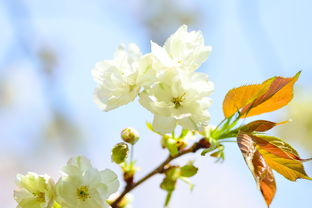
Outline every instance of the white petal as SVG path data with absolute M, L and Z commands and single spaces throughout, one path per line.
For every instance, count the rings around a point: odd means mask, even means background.
M 165 49 L 157 44 L 151 41 L 151 47 L 152 53 L 157 60 L 161 63 L 161 65 L 168 67 L 172 67 L 174 64 L 172 60 Z
M 119 93 L 115 92 L 116 96 L 112 96 L 107 94 L 106 89 L 101 87 L 96 88 L 94 94 L 94 102 L 103 110 L 107 112 L 123 105 L 125 105 L 133 101 L 136 97 L 137 96 L 140 89 L 139 87 L 133 87 L 135 88 L 131 90 L 133 91 L 129 91 L 129 87 L 128 86 L 123 89 Z M 109 93 L 114 95 L 114 92 Z
M 132 43 L 128 44 L 128 52 L 130 55 L 130 57 L 138 59 L 141 55 L 142 56 L 140 49 L 135 43 Z
M 157 74 L 156 69 L 155 71 L 153 67 L 152 69 L 152 56 L 151 54 L 147 54 L 143 56 L 142 56 L 138 62 L 135 64 L 137 64 L 136 68 L 138 68 L 138 73 L 136 82 L 139 86 L 146 87 L 151 87 L 154 83 L 158 81 L 157 78 Z
M 198 127 L 194 120 L 193 121 L 192 117 L 188 117 L 181 119 L 177 120 L 178 124 L 182 126 L 184 129 L 193 130 L 198 130 Z
M 83 156 L 79 156 L 74 158 L 69 159 L 69 162 L 68 160 L 67 165 L 71 165 L 79 168 L 80 170 L 85 171 L 89 169 L 90 168 L 92 168 L 92 164 L 91 164 L 90 160 Z
M 39 175 L 35 173 L 30 172 L 26 175 L 17 175 L 17 187 L 15 191 L 14 192 L 14 198 L 18 203 L 18 207 L 22 208 L 45 207 L 51 207 L 52 202 L 54 201 L 55 195 L 54 190 L 55 192 L 55 185 L 53 181 L 51 180 L 49 176 L 45 175 Z M 44 193 L 44 201 L 38 200 L 34 195 L 34 193 L 39 193 L 37 192 Z
M 172 108 L 175 106 L 171 103 L 168 103 L 166 97 L 166 91 L 162 93 L 160 93 L 154 92 L 158 90 L 156 89 L 157 90 L 152 89 L 154 90 L 146 90 L 141 93 L 140 94 L 140 99 L 139 101 L 142 106 L 154 114 L 160 114 L 164 116 L 170 116 L 171 107 Z M 157 95 L 157 98 L 153 95 Z M 159 98 L 159 102 L 158 100 Z
M 209 55 L 211 51 L 211 46 L 204 46 L 204 39 L 202 33 L 199 31 L 195 31 L 187 32 L 187 26 L 183 25 L 172 35 L 169 37 L 165 43 L 164 48 L 167 52 L 171 58 L 173 60 L 181 66 L 183 70 L 190 71 L 194 71 L 206 60 Z
M 104 169 L 106 170 L 101 171 L 101 178 L 102 182 L 106 184 L 108 188 L 108 193 L 109 195 L 113 193 L 117 192 L 118 189 L 120 184 L 119 183 L 117 175 L 112 171 L 108 169 Z
M 142 81 L 138 83 L 141 79 L 137 76 L 142 76 L 140 70 L 144 70 L 150 65 L 151 59 L 141 60 L 142 55 L 139 48 L 134 44 L 129 44 L 128 49 L 124 45 L 120 45 L 116 52 L 114 59 L 100 62 L 97 63 L 95 68 L 92 72 L 93 79 L 100 85 L 95 89 L 94 96 L 94 100 L 102 110 L 107 111 L 111 110 L 123 105 L 127 104 L 135 99 L 141 87 L 140 83 L 141 84 L 146 83 Z
M 153 126 L 154 129 L 158 132 L 163 133 L 161 134 L 169 133 L 173 132 L 175 128 L 176 124 L 176 120 L 174 118 L 162 116 L 160 115 L 154 115 Z

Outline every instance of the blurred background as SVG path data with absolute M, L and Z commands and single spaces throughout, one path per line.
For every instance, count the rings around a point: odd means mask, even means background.
M 303 72 L 296 86 L 296 96 L 290 106 L 260 118 L 265 118 L 278 122 L 292 118 L 291 122 L 282 127 L 277 127 L 271 134 L 279 135 L 299 150 L 303 158 L 312 157 L 312 59 L 311 55 L 312 41 L 311 13 L 312 1 L 308 0 L 267 0 L 259 1 L 230 0 L 226 1 L 200 0 L 55 0 L 51 1 L 33 0 L 0 0 L 0 189 L 0 200 L 3 207 L 16 207 L 13 197 L 15 174 L 32 171 L 42 174 L 47 173 L 56 179 L 60 176 L 59 171 L 69 158 L 78 155 L 84 155 L 91 159 L 94 166 L 101 169 L 110 168 L 120 173 L 119 168 L 110 162 L 110 150 L 114 144 L 120 141 L 119 136 L 121 129 L 130 126 L 135 128 L 141 133 L 141 139 L 136 146 L 135 157 L 142 169 L 138 174 L 139 178 L 166 157 L 167 153 L 160 148 L 160 138 L 146 129 L 145 122 L 152 121 L 152 115 L 135 102 L 107 113 L 102 112 L 93 102 L 92 95 L 96 85 L 89 73 L 97 61 L 112 58 L 115 50 L 119 43 L 136 42 L 144 53 L 149 52 L 151 39 L 160 44 L 182 24 L 187 24 L 193 30 L 202 30 L 207 44 L 213 46 L 213 52 L 199 71 L 206 72 L 217 87 L 213 95 L 214 104 L 211 108 L 212 124 L 216 124 L 222 120 L 221 106 L 224 95 L 229 89 L 245 84 L 258 83 L 274 75 L 293 76 L 299 69 Z M 181 160 L 195 159 L 200 171 L 191 181 L 196 184 L 194 191 L 190 192 L 186 184 L 180 183 L 172 198 L 171 207 L 176 208 L 203 207 L 220 208 L 232 207 L 239 208 L 258 208 L 265 207 L 264 201 L 236 145 L 228 144 L 225 151 L 226 160 L 222 163 L 216 163 L 213 158 L 190 155 Z M 278 187 L 276 196 L 272 204 L 272 208 L 311 207 L 312 182 L 299 180 L 295 184 L 275 174 Z M 157 208 L 162 207 L 166 193 L 158 188 L 162 178 L 158 176 L 134 190 L 133 208 Z M 312 163 L 306 163 L 306 172 L 312 176 Z

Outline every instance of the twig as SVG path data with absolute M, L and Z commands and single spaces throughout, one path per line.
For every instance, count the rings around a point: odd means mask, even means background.
M 145 176 L 136 182 L 131 184 L 126 184 L 126 185 L 123 191 L 116 200 L 111 203 L 111 207 L 114 208 L 120 208 L 119 205 L 120 202 L 127 193 L 128 193 L 147 180 L 153 176 L 157 174 L 160 174 L 164 172 L 165 168 L 171 161 L 189 153 L 194 153 L 198 150 L 202 148 L 209 148 L 211 145 L 206 139 L 202 138 L 202 139 L 195 143 L 190 147 L 186 149 L 182 150 L 175 156 L 173 156 L 169 155 L 165 161 L 164 161 L 157 167 Z

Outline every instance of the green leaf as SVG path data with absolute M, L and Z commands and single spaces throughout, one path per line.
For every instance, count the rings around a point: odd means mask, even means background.
M 181 166 L 181 171 L 180 173 L 182 177 L 191 177 L 195 175 L 198 171 L 198 168 L 193 165 L 189 164 L 191 165 L 186 165 L 182 167 Z
M 174 157 L 175 156 L 178 154 L 178 148 L 176 140 L 170 137 L 170 139 L 169 137 L 166 141 L 166 146 L 169 151 L 170 155 Z
M 218 150 L 210 154 L 211 157 L 213 157 L 217 158 L 217 161 L 216 162 L 222 161 L 220 162 L 224 161 L 224 147 L 225 146 L 221 145 L 217 148 Z
M 182 138 L 186 137 L 189 132 L 190 131 L 186 129 L 182 129 L 181 134 L 180 133 L 179 139 L 184 139 Z
M 190 192 L 191 190 L 192 192 L 195 186 L 196 185 L 192 184 L 190 180 L 189 179 L 189 178 L 184 177 L 180 177 L 179 179 L 189 185 Z
M 146 125 L 148 129 L 154 132 L 154 129 L 151 123 L 150 122 L 146 122 Z
M 203 150 L 201 153 L 202 156 L 204 156 L 208 153 L 213 151 L 219 147 L 220 145 L 219 141 L 217 140 L 208 140 L 208 141 L 211 145 L 212 146 L 208 148 Z
M 181 175 L 181 171 L 180 167 L 178 167 L 172 166 L 174 167 L 170 167 L 166 172 L 166 177 L 172 180 L 177 180 Z
M 169 204 L 172 196 L 173 191 L 168 191 L 166 197 L 165 203 L 164 205 L 166 208 Z
M 166 177 L 165 177 L 160 185 L 160 188 L 166 191 L 170 191 L 170 192 L 174 190 L 175 190 L 175 188 L 177 180 L 174 180 L 170 178 Z
M 152 124 L 148 122 L 146 122 L 146 127 L 151 131 L 161 136 L 165 135 L 163 134 L 159 132 L 158 132 L 154 129 Z

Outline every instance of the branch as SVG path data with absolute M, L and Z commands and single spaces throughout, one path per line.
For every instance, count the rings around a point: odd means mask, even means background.
M 150 178 L 156 174 L 160 174 L 164 172 L 165 168 L 171 161 L 189 153 L 194 153 L 198 150 L 202 148 L 209 148 L 211 145 L 204 137 L 197 142 L 195 143 L 190 147 L 186 149 L 181 150 L 176 156 L 173 156 L 169 155 L 165 161 L 164 161 L 157 167 L 145 176 L 136 182 L 131 184 L 128 183 L 125 187 L 123 191 L 117 199 L 111 203 L 111 207 L 114 208 L 120 208 L 119 204 L 125 195 Z

